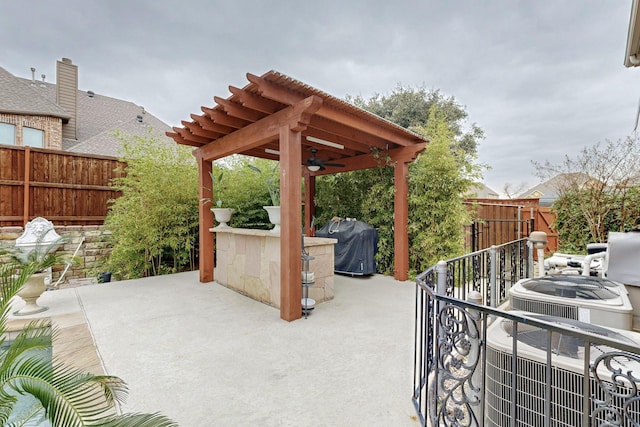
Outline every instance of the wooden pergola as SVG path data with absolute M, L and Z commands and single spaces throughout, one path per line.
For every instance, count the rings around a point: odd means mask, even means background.
M 409 264 L 408 243 L 408 166 L 425 147 L 427 140 L 421 136 L 310 86 L 275 71 L 270 71 L 260 76 L 247 74 L 248 83 L 244 88 L 228 87 L 232 95 L 227 98 L 214 97 L 215 105 L 211 107 L 201 107 L 203 114 L 191 114 L 191 121 L 182 121 L 183 128 L 174 127 L 174 131 L 166 134 L 180 144 L 196 147 L 193 153 L 199 165 L 200 198 L 211 198 L 212 181 L 210 175 L 213 161 L 234 154 L 241 154 L 280 161 L 281 215 L 282 219 L 280 241 L 281 269 L 280 275 L 281 297 L 280 316 L 288 322 L 301 317 L 301 292 L 300 273 L 302 269 L 300 238 L 302 219 L 301 201 L 305 202 L 304 219 L 305 230 L 311 231 L 311 221 L 314 214 L 315 176 L 371 168 L 379 166 L 378 158 L 389 158 L 394 168 L 395 197 L 394 202 L 394 276 L 396 280 L 407 280 Z M 210 230 L 213 226 L 213 215 L 202 203 L 199 210 L 200 263 L 200 282 L 214 281 L 214 235 Z M 305 166 L 312 155 L 312 148 L 317 150 L 315 156 L 327 162 L 344 164 L 344 167 L 327 167 L 323 170 L 311 171 Z M 303 198 L 301 187 L 302 177 L 305 183 L 305 193 Z

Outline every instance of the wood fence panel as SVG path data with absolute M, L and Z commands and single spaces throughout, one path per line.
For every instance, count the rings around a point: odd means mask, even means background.
M 539 207 L 536 218 L 536 229 L 547 233 L 548 242 L 547 247 L 547 251 L 552 252 L 556 252 L 558 249 L 558 234 L 552 228 L 553 223 L 557 217 L 551 211 L 550 207 Z
M 539 199 L 467 199 L 466 204 L 473 210 L 474 224 L 466 234 L 466 240 L 467 248 L 480 249 L 485 249 L 493 245 L 498 245 L 522 238 L 527 237 L 532 230 L 528 229 L 533 218 L 535 230 L 547 232 L 548 239 L 547 252 L 557 252 L 558 242 L 557 234 L 550 228 L 555 218 L 548 208 L 539 206 Z
M 52 221 L 57 225 L 96 225 L 104 223 L 108 208 L 108 200 L 118 197 L 119 193 L 108 187 L 111 179 L 122 176 L 123 172 L 115 172 L 116 168 L 124 165 L 115 158 L 85 155 L 61 151 L 9 146 L 0 146 L 0 226 L 19 226 L 38 216 L 42 216 Z
M 24 174 L 24 152 L 16 151 L 8 151 L 0 156 L 0 212 L 4 215 L 13 217 L 15 216 L 22 217 L 22 207 L 24 200 L 23 186 Z

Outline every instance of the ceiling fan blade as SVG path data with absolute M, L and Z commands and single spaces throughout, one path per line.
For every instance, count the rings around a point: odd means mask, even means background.
M 322 163 L 326 166 L 339 167 L 345 167 L 345 164 L 337 163 L 327 162 Z

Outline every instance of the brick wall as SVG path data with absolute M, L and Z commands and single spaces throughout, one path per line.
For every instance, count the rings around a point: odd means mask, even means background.
M 29 127 L 44 131 L 44 148 L 62 150 L 62 119 L 57 117 L 25 115 L 7 114 L 0 114 L 0 122 L 12 124 L 16 126 L 16 140 L 15 145 L 22 146 L 22 127 Z
M 84 241 L 79 250 L 76 256 L 77 262 L 71 266 L 65 275 L 61 284 L 62 285 L 81 279 L 95 278 L 97 274 L 101 272 L 100 263 L 104 259 L 109 255 L 111 248 L 109 242 L 111 233 L 102 226 L 95 225 L 91 226 L 55 226 L 55 231 L 61 236 L 67 238 L 67 242 L 57 250 L 72 256 L 84 236 Z M 3 246 L 15 244 L 15 241 L 24 231 L 23 227 L 0 227 L 0 242 Z M 56 283 L 64 269 L 64 265 L 53 267 L 52 283 Z

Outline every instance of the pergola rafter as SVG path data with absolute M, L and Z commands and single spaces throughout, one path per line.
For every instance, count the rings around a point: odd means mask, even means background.
M 275 71 L 270 71 L 261 76 L 247 74 L 248 84 L 242 88 L 228 86 L 232 96 L 225 98 L 214 96 L 214 107 L 201 106 L 202 115 L 190 114 L 192 121 L 182 121 L 183 128 L 174 127 L 167 135 L 180 144 L 196 147 L 194 151 L 199 167 L 200 198 L 211 197 L 212 182 L 209 173 L 212 169 L 212 161 L 234 154 L 242 154 L 280 161 L 282 218 L 287 218 L 281 225 L 281 309 L 281 318 L 293 321 L 301 316 L 300 255 L 300 227 L 302 223 L 301 202 L 305 203 L 304 226 L 308 231 L 314 212 L 315 176 L 375 167 L 380 165 L 374 151 L 390 159 L 394 169 L 394 184 L 396 188 L 394 199 L 394 240 L 395 250 L 394 275 L 397 280 L 406 280 L 408 276 L 408 166 L 424 148 L 427 142 L 423 137 L 314 88 Z M 200 282 L 208 282 L 214 279 L 212 215 L 202 204 L 200 210 Z M 344 164 L 341 168 L 330 167 L 313 173 L 303 166 L 312 155 L 310 148 L 316 149 L 315 155 L 329 162 Z M 306 194 L 301 194 L 300 179 L 305 181 Z

